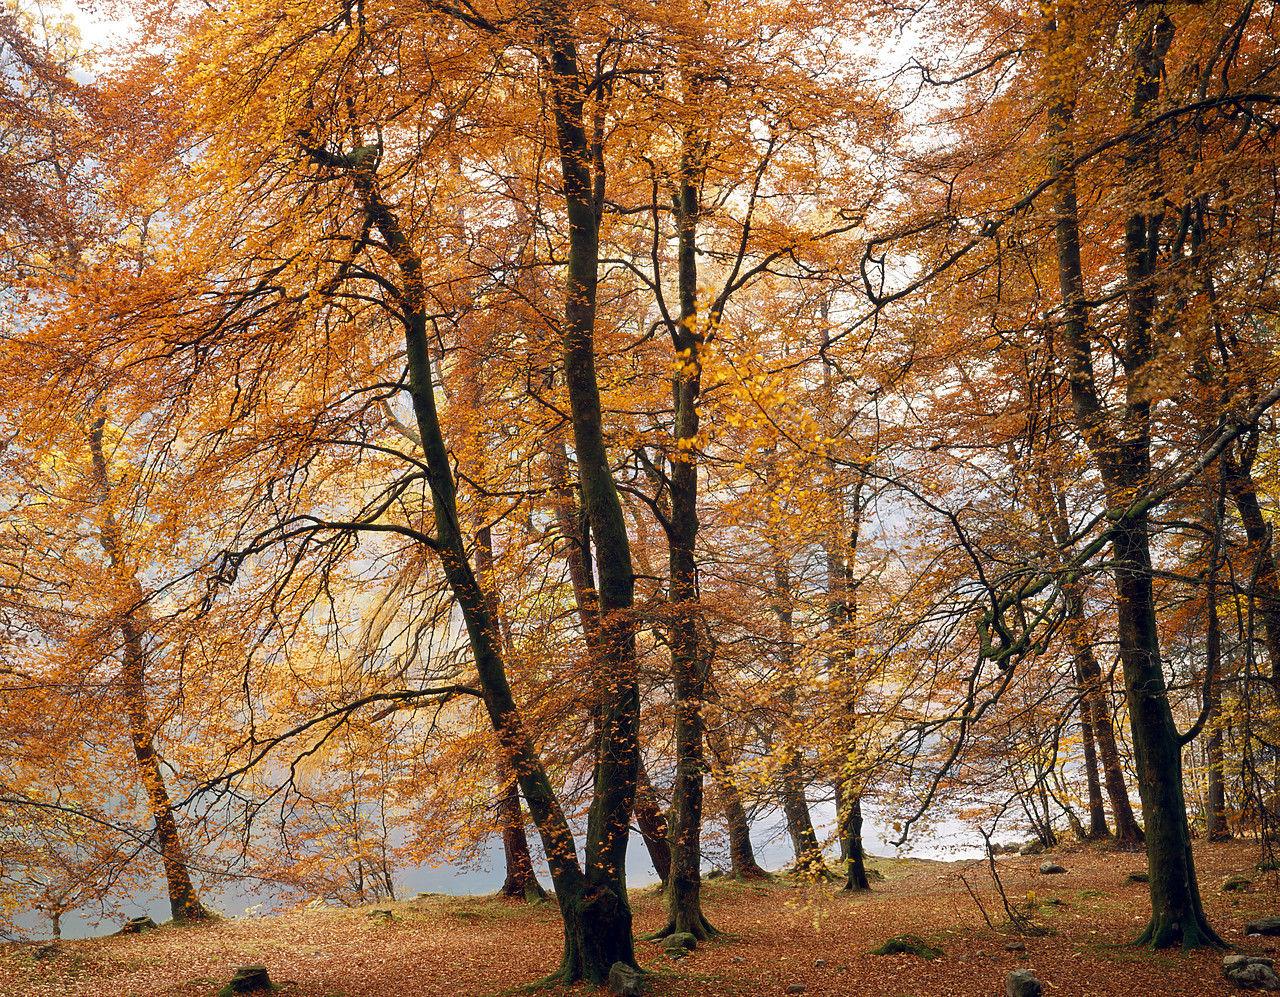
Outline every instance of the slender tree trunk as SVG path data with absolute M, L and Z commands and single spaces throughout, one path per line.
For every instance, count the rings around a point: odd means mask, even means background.
M 1208 730 L 1207 747 L 1208 765 L 1206 823 L 1206 834 L 1210 841 L 1229 840 L 1232 836 L 1226 817 L 1223 735 L 1220 722 L 1222 702 L 1221 675 L 1221 645 L 1220 622 L 1217 610 L 1216 592 L 1211 585 L 1208 601 L 1208 630 L 1206 644 L 1207 667 L 1214 669 L 1209 684 L 1209 714 L 1206 723 Z
M 88 433 L 93 473 L 103 511 L 99 535 L 100 544 L 109 559 L 124 600 L 118 625 L 122 636 L 122 688 L 129 719 L 129 733 L 141 779 L 147 795 L 165 874 L 172 918 L 176 921 L 198 920 L 210 916 L 200 902 L 191 878 L 159 759 L 154 750 L 153 727 L 149 718 L 145 676 L 148 660 L 144 629 L 138 619 L 146 610 L 146 599 L 142 587 L 128 561 L 123 535 L 115 516 L 111 485 L 103 446 L 104 416 L 95 420 Z
M 1084 836 L 1091 840 L 1099 840 L 1109 838 L 1110 832 L 1106 819 L 1103 802 L 1103 796 L 1087 693 L 1077 667 L 1077 680 L 1080 693 L 1079 706 L 1087 786 L 1089 818 L 1089 827 Z
M 499 803 L 499 820 L 502 830 L 506 868 L 506 875 L 498 894 L 505 896 L 522 897 L 529 903 L 537 903 L 547 899 L 546 891 L 538 881 L 532 862 L 524 821 L 518 786 L 514 779 L 506 779 Z
M 847 862 L 847 877 L 843 889 L 847 891 L 870 890 L 870 882 L 865 865 L 865 855 L 862 836 L 863 820 L 860 794 L 854 794 L 847 804 L 846 814 L 841 826 L 842 850 L 845 854 Z
M 750 825 L 740 792 L 728 768 L 726 747 L 721 736 L 708 728 L 707 739 L 710 750 L 711 768 L 724 811 L 729 833 L 732 876 L 742 881 L 768 880 L 772 877 L 757 863 L 750 837 Z
M 636 820 L 652 862 L 661 882 L 665 886 L 670 876 L 672 858 L 668 835 L 667 821 L 660 807 L 645 767 L 642 762 L 638 767 L 637 788 L 635 811 Z
M 687 932 L 702 940 L 715 931 L 700 909 L 701 831 L 705 772 L 703 700 L 711 659 L 700 641 L 702 615 L 697 582 L 696 547 L 698 531 L 696 445 L 699 429 L 702 338 L 697 301 L 697 228 L 700 212 L 699 193 L 703 169 L 699 123 L 690 119 L 684 123 L 675 216 L 678 232 L 679 319 L 670 326 L 672 345 L 679 365 L 672 379 L 674 417 L 669 480 L 670 514 L 666 529 L 669 551 L 669 600 L 671 616 L 671 664 L 676 696 L 675 721 L 676 771 L 668 829 L 671 857 L 670 876 L 666 886 L 668 921 L 664 932 Z M 697 115 L 696 87 L 685 81 L 686 114 Z
M 1271 669 L 1271 683 L 1280 690 L 1280 587 L 1275 559 L 1271 543 L 1271 533 L 1258 499 L 1257 488 L 1251 473 L 1252 455 L 1251 451 L 1242 462 L 1230 453 L 1225 454 L 1221 463 L 1225 483 L 1231 494 L 1256 562 L 1256 569 L 1252 573 L 1255 580 L 1251 594 L 1258 614 L 1262 619 L 1264 640 Z
M 802 754 L 795 744 L 794 715 L 797 694 L 794 682 L 793 638 L 793 614 L 788 561 L 783 553 L 775 547 L 774 558 L 774 611 L 779 623 L 778 643 L 779 651 L 778 671 L 785 684 L 781 698 L 785 709 L 783 744 L 776 751 L 778 758 L 779 794 L 794 850 L 794 870 L 801 875 L 814 878 L 830 878 L 811 818 L 805 794 L 805 783 Z

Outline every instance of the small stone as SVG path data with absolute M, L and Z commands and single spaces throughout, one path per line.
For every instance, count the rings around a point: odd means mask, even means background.
M 959 963 L 965 963 L 969 962 L 970 958 L 968 955 L 963 955 L 958 957 L 956 961 Z
M 743 958 L 740 956 L 733 956 L 731 961 L 736 964 L 743 962 Z
M 1148 873 L 1144 871 L 1132 871 L 1127 875 L 1123 881 L 1123 885 L 1129 885 L 1143 883 L 1148 883 L 1150 878 Z
M 1068 872 L 1065 868 L 1058 864 L 1047 860 L 1040 865 L 1039 870 L 1042 875 L 1062 874 Z
M 1248 887 L 1253 885 L 1252 880 L 1242 875 L 1236 874 L 1228 877 L 1224 880 L 1221 888 L 1223 892 L 1236 892 L 1243 891 Z
M 1014 940 L 1005 944 L 1004 949 L 1010 952 L 1026 952 L 1026 947 L 1025 943 L 1019 940 Z
M 1010 972 L 1006 979 L 1006 997 L 1040 997 L 1043 991 L 1041 982 L 1027 969 L 1017 969 Z
M 847 965 L 841 965 L 837 967 L 837 971 L 843 972 L 847 972 L 849 968 Z
M 819 958 L 815 960 L 814 965 L 816 967 L 825 967 L 827 964 L 827 960 Z
M 1228 982 L 1238 988 L 1245 989 L 1280 990 L 1280 979 L 1274 971 L 1272 958 L 1243 955 L 1236 954 L 1223 957 L 1223 975 Z
M 990 954 L 984 950 L 979 950 L 976 952 L 976 956 L 981 957 L 986 957 Z
M 121 930 L 121 934 L 126 934 L 141 933 L 144 931 L 156 929 L 157 925 L 151 917 L 143 915 L 138 917 L 130 918 L 126 923 Z
M 804 984 L 791 984 L 786 988 L 786 993 L 791 994 L 801 994 L 805 992 L 806 988 Z
M 644 991 L 643 974 L 635 968 L 621 962 L 615 962 L 610 969 L 608 977 L 608 987 L 610 993 L 624 997 L 641 997 Z
M 1280 916 L 1269 916 L 1248 922 L 1245 929 L 1247 934 L 1272 935 L 1280 935 Z

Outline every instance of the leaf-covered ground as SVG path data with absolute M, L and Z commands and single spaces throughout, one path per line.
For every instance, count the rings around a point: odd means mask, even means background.
M 1093 847 L 1064 849 L 1042 856 L 1000 858 L 997 868 L 1009 899 L 1025 908 L 1033 889 L 1036 919 L 1050 934 L 1023 938 L 1001 929 L 1007 918 L 984 862 L 876 861 L 885 877 L 870 894 L 846 895 L 824 885 L 754 884 L 712 880 L 704 892 L 704 910 L 725 935 L 677 964 L 651 943 L 637 941 L 639 962 L 651 972 L 651 994 L 763 997 L 802 984 L 805 995 L 860 994 L 908 997 L 1003 994 L 1007 971 L 1025 965 L 1047 984 L 1046 994 L 1106 997 L 1128 994 L 1223 994 L 1233 992 L 1220 975 L 1221 952 L 1147 952 L 1123 944 L 1138 933 L 1150 912 L 1146 885 L 1122 883 L 1128 872 L 1144 868 L 1145 856 Z M 34 960 L 32 946 L 7 946 L 0 954 L 0 994 L 112 997 L 210 997 L 242 964 L 266 964 L 283 997 L 399 997 L 496 995 L 535 981 L 556 968 L 562 932 L 554 904 L 531 907 L 512 901 L 434 896 L 390 905 L 394 918 L 370 918 L 367 910 L 310 908 L 271 918 L 241 919 L 193 928 L 162 928 L 143 935 L 63 942 L 54 956 Z M 1195 848 L 1198 873 L 1211 922 L 1226 940 L 1247 954 L 1273 954 L 1280 939 L 1245 937 L 1246 920 L 1280 912 L 1276 874 L 1255 871 L 1260 854 L 1256 845 L 1202 843 Z M 914 933 L 946 953 L 932 962 L 912 955 L 873 956 L 868 951 L 890 936 Z M 660 898 L 648 889 L 633 896 L 638 934 L 657 929 L 663 919 Z M 1220 885 L 1233 872 L 1254 880 L 1245 892 L 1224 892 Z M 1041 876 L 1038 866 L 1053 857 L 1070 870 L 1064 875 Z M 960 875 L 975 891 L 996 929 L 989 927 Z M 1005 950 L 1006 944 L 1021 940 L 1026 953 Z

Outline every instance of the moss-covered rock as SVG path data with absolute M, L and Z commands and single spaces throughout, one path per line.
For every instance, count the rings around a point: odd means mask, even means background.
M 918 936 L 907 934 L 890 938 L 878 947 L 872 949 L 870 953 L 879 955 L 902 954 L 912 954 L 930 961 L 946 954 L 943 950 L 930 945 Z

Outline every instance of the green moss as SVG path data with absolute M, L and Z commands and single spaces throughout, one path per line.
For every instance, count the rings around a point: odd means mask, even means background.
M 893 937 L 887 940 L 879 946 L 871 950 L 871 954 L 885 955 L 905 953 L 915 955 L 928 960 L 932 960 L 945 954 L 943 950 L 932 946 L 916 935 L 907 934 Z

